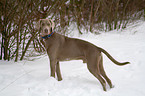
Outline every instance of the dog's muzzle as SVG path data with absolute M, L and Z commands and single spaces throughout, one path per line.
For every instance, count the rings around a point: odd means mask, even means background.
M 48 29 L 45 29 L 44 32 L 47 33 L 48 33 Z

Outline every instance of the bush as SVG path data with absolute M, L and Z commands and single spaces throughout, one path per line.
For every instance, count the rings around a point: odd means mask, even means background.
M 139 17 L 141 17 L 145 16 L 145 4 L 144 0 L 1 0 L 0 3 L 0 30 L 1 50 L 0 59 L 8 60 L 13 59 L 17 62 L 19 58 L 21 61 L 24 57 L 26 52 L 30 46 L 30 45 L 33 46 L 34 50 L 35 50 L 41 54 L 45 51 L 44 48 L 39 39 L 39 32 L 36 31 L 34 27 L 34 23 L 41 18 L 50 18 L 54 20 L 57 27 L 54 29 L 63 34 L 67 34 L 68 28 L 70 24 L 75 22 L 77 25 L 77 30 L 78 28 L 80 34 L 82 34 L 81 30 L 82 28 L 88 31 L 93 32 L 97 30 L 100 31 L 98 30 L 110 31 L 110 30 L 126 28 L 127 23 L 141 18 Z

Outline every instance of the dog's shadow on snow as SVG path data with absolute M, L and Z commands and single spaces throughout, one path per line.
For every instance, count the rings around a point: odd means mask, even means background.
M 101 86 L 100 81 L 99 83 L 98 79 L 94 78 L 93 76 L 91 77 L 92 76 L 87 77 L 83 76 L 70 76 L 72 77 L 68 77 L 66 80 L 65 78 L 61 81 L 64 82 L 68 82 L 68 86 L 72 86 L 76 87 L 75 86 L 79 87 L 88 88 L 100 88 Z M 69 84 L 70 84 L 71 85 L 69 85 Z

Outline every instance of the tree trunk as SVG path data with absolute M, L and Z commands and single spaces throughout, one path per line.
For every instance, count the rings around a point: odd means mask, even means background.
M 17 44 L 16 55 L 15 62 L 19 61 L 18 60 L 19 52 L 19 36 L 20 28 L 20 24 L 19 27 L 17 34 Z
M 1 51 L 0 60 L 2 60 L 3 56 L 3 36 L 2 34 L 2 38 L 1 41 L 2 39 L 1 43 L 2 41 L 1 46 Z
M 92 25 L 93 19 L 93 15 L 94 17 L 93 12 L 94 4 L 94 0 L 91 1 L 91 6 L 90 19 L 90 32 L 92 32 L 92 28 L 93 24 Z
M 22 55 L 20 59 L 21 60 L 23 60 L 23 58 L 26 52 L 29 47 L 30 43 L 31 45 L 31 40 L 32 42 L 35 37 L 36 33 L 36 31 L 31 37 L 28 42 L 26 46 L 24 52 L 23 50 Z

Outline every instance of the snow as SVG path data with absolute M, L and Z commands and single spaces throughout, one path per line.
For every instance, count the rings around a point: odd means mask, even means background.
M 38 59 L 33 60 L 35 61 L 25 61 L 27 60 L 17 62 L 9 61 L 11 62 L 5 61 L 0 61 L 0 96 L 145 96 L 145 90 L 144 92 L 145 86 L 145 63 L 144 65 L 145 59 L 145 34 L 144 29 L 145 31 L 145 21 L 140 21 L 140 22 L 129 26 L 127 29 L 118 31 L 115 30 L 110 32 L 104 32 L 99 35 L 95 35 L 91 33 L 84 34 L 76 37 L 88 41 L 107 50 L 116 60 L 121 61 L 128 61 L 132 63 L 124 66 L 118 66 L 114 64 L 103 54 L 104 65 L 105 71 L 115 87 L 111 89 L 107 85 L 107 92 L 104 92 L 101 85 L 97 79 L 89 72 L 86 65 L 81 60 L 77 60 L 62 62 L 60 66 L 63 79 L 62 81 L 58 81 L 54 78 L 50 77 L 49 59 L 47 55 L 43 55 Z

